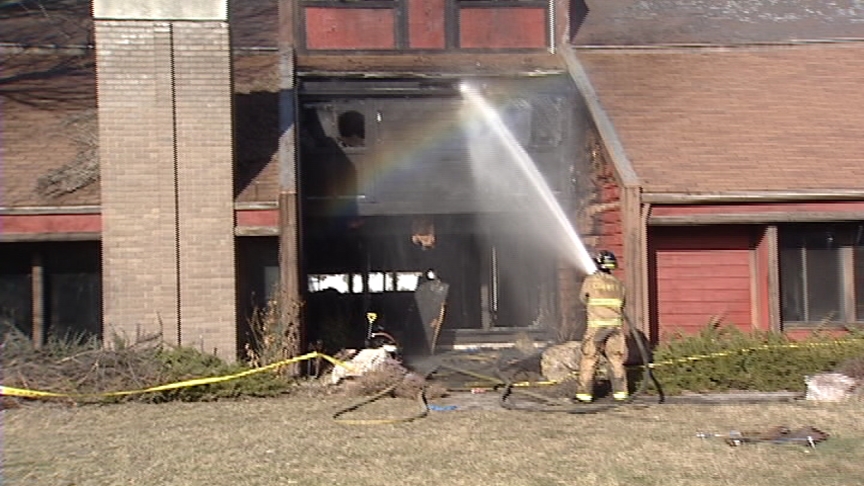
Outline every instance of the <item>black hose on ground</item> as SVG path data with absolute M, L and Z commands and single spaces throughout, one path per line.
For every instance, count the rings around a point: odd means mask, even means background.
M 499 402 L 502 407 L 511 410 L 539 412 L 551 412 L 575 414 L 585 414 L 596 413 L 617 408 L 623 405 L 630 404 L 647 389 L 648 383 L 653 383 L 658 393 L 658 403 L 665 403 L 665 397 L 662 387 L 652 371 L 650 354 L 646 348 L 641 336 L 625 314 L 624 318 L 629 332 L 639 351 L 642 363 L 643 377 L 638 388 L 625 400 L 608 403 L 579 404 L 574 406 L 563 406 L 559 403 L 541 394 L 515 387 L 511 380 L 507 380 L 498 373 L 499 377 L 506 382 L 502 393 Z M 523 394 L 544 402 L 546 406 L 539 407 L 517 406 L 509 400 L 513 393 Z
M 500 360 L 495 373 L 498 376 L 492 377 L 444 362 L 446 355 L 438 356 L 435 364 L 421 373 L 425 381 L 442 368 L 489 382 L 496 389 L 503 388 L 499 403 L 504 409 L 534 412 L 551 412 L 575 414 L 583 414 L 596 413 L 613 409 L 632 402 L 635 398 L 643 393 L 649 382 L 653 383 L 658 392 L 658 403 L 663 403 L 665 399 L 661 385 L 652 372 L 650 355 L 639 333 L 626 317 L 628 329 L 639 351 L 643 369 L 643 377 L 638 388 L 627 400 L 611 403 L 580 404 L 566 407 L 546 396 L 521 387 L 516 387 L 512 380 L 503 376 L 500 369 Z M 345 415 L 382 398 L 389 396 L 408 374 L 406 373 L 396 382 L 370 397 L 335 412 L 332 417 L 336 422 L 352 425 L 369 425 L 388 424 L 412 421 L 426 416 L 429 412 L 425 385 L 417 394 L 418 411 L 407 416 L 369 419 L 347 419 Z M 518 406 L 508 399 L 515 393 L 524 395 L 546 403 L 541 407 Z

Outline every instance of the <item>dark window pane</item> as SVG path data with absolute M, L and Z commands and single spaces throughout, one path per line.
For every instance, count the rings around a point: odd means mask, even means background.
M 783 322 L 799 322 L 806 321 L 804 276 L 803 269 L 803 252 L 801 248 L 785 248 L 780 251 L 779 259 L 780 263 L 781 309 L 781 318 Z
M 31 288 L 31 279 L 29 274 L 17 273 L 0 273 L 0 332 L 6 334 L 8 326 L 13 326 L 29 337 L 32 333 L 32 322 L 31 303 L 32 299 Z
M 780 239 L 781 321 L 786 322 L 801 322 L 816 323 L 821 321 L 844 322 L 847 318 L 844 306 L 842 247 L 850 245 L 850 232 L 847 226 L 801 225 L 781 229 Z
M 42 246 L 40 250 L 45 257 L 45 293 L 47 334 L 62 339 L 74 337 L 80 338 L 101 337 L 102 333 L 101 322 L 102 302 L 101 297 L 101 260 L 99 242 L 66 242 L 64 243 L 50 243 Z
M 101 280 L 99 274 L 95 272 L 82 272 L 78 273 L 55 273 L 48 275 L 47 290 L 49 297 L 49 313 L 50 317 L 49 334 L 62 339 L 74 337 L 80 338 L 99 337 L 101 333 Z
M 843 310 L 843 295 L 841 277 L 841 262 L 839 249 L 822 248 L 824 249 L 808 249 L 806 255 L 806 276 L 808 315 L 807 321 L 824 321 L 841 322 L 845 321 L 845 314 Z
M 12 325 L 28 336 L 32 336 L 32 314 L 31 310 L 32 300 L 31 256 L 23 245 L 14 243 L 1 243 L 0 248 L 0 332 L 6 332 L 6 326 Z

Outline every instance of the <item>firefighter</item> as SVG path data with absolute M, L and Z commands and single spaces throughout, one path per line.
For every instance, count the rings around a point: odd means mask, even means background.
M 593 401 L 593 385 L 595 369 L 601 353 L 605 356 L 608 362 L 614 400 L 621 401 L 628 399 L 628 390 L 624 364 L 627 356 L 626 339 L 624 331 L 623 308 L 625 296 L 625 289 L 623 283 L 610 273 L 617 267 L 617 259 L 611 251 L 602 250 L 594 258 L 598 271 L 586 277 L 582 285 L 580 295 L 583 302 L 586 306 L 587 324 L 581 347 L 581 360 L 579 370 L 579 382 L 576 395 L 578 401 L 587 403 Z

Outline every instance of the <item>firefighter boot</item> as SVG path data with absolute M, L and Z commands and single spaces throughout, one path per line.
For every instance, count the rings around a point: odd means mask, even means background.
M 593 398 L 591 394 L 582 393 L 578 393 L 574 396 L 576 400 L 582 403 L 588 403 L 592 402 Z

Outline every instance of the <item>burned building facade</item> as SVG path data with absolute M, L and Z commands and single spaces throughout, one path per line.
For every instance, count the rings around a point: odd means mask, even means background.
M 250 338 L 249 321 L 255 310 L 278 301 L 285 319 L 300 321 L 303 343 L 321 339 L 331 347 L 362 345 L 371 315 L 411 350 L 428 350 L 429 340 L 416 290 L 431 269 L 448 289 L 434 340 L 439 347 L 503 344 L 524 332 L 539 340 L 554 340 L 574 324 L 569 296 L 579 272 L 565 255 L 561 224 L 544 216 L 551 211 L 537 204 L 542 190 L 573 219 L 591 197 L 581 99 L 557 51 L 570 26 L 570 1 L 388 0 L 375 1 L 275 0 L 244 4 L 215 1 L 186 5 L 164 2 L 95 2 L 74 16 L 50 12 L 75 27 L 65 49 L 44 47 L 46 39 L 11 38 L 3 56 L 20 61 L 16 76 L 32 71 L 34 59 L 66 65 L 64 72 L 46 68 L 39 85 L 15 86 L 32 94 L 67 89 L 78 75 L 77 96 L 58 102 L 37 108 L 11 96 L 4 97 L 4 192 L 0 208 L 4 318 L 38 341 L 70 332 L 129 338 L 159 332 L 167 342 L 190 346 L 234 360 Z M 88 113 L 93 153 L 76 163 L 81 141 L 58 136 L 45 153 L 27 135 L 28 129 Z M 68 174 L 95 167 L 91 178 L 76 187 L 50 195 L 36 188 L 51 173 L 61 186 Z M 465 88 L 476 91 L 492 114 L 466 101 Z M 3 22 L 19 26 L 39 20 L 23 15 Z
M 716 7 L 709 2 L 612 0 L 292 0 L 169 2 L 60 0 L 32 9 L 26 1 L 0 5 L 0 97 L 0 317 L 37 341 L 70 333 L 130 339 L 159 332 L 165 340 L 236 359 L 250 341 L 251 317 L 271 303 L 296 332 L 294 353 L 321 339 L 329 349 L 362 345 L 371 325 L 383 326 L 415 353 L 437 347 L 507 345 L 523 334 L 542 342 L 578 338 L 582 318 L 576 293 L 583 272 L 574 238 L 618 254 L 627 288 L 627 315 L 654 341 L 719 321 L 750 328 L 798 333 L 828 324 L 838 329 L 863 322 L 862 209 L 860 74 L 861 6 L 856 2 L 762 2 Z M 431 269 L 447 291 L 430 306 L 417 296 Z

